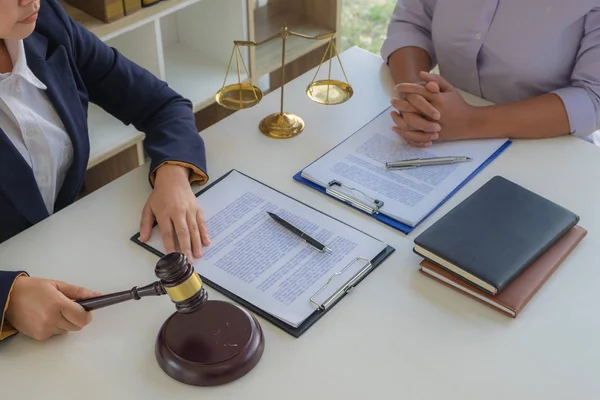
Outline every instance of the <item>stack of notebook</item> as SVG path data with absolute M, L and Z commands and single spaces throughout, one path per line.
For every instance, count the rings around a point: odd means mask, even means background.
M 420 271 L 424 274 L 514 318 L 520 313 L 533 296 L 588 232 L 579 225 L 578 215 L 504 178 L 498 176 L 493 178 L 426 230 L 415 239 L 414 252 L 424 258 L 420 265 Z

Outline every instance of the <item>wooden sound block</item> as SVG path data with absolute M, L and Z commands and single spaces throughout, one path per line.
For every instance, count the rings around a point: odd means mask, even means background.
M 158 334 L 155 349 L 155 353 L 159 366 L 172 378 L 186 384 L 198 386 L 214 386 L 231 382 L 247 374 L 260 361 L 264 348 L 264 337 L 259 323 L 250 313 L 231 303 L 220 301 L 208 301 L 197 311 L 189 314 L 175 313 L 165 321 Z

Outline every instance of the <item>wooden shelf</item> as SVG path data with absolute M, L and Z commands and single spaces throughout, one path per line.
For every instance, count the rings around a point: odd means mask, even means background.
M 312 36 L 330 32 L 326 27 L 317 24 L 310 18 L 292 9 L 275 8 L 269 5 L 257 8 L 254 12 L 255 40 L 260 41 L 280 31 L 282 26 L 287 26 L 289 30 L 299 33 Z M 255 48 L 255 76 L 259 77 L 263 75 L 274 71 L 281 67 L 281 54 L 282 44 L 280 38 Z M 318 41 L 295 37 L 289 37 L 286 41 L 286 55 L 285 59 L 286 63 L 291 62 L 319 47 L 326 43 L 326 40 Z
M 226 72 L 227 65 L 214 59 L 210 56 L 199 51 L 188 45 L 181 43 L 174 43 L 165 48 L 165 62 L 166 80 L 173 89 L 193 103 L 195 112 L 200 110 L 213 103 L 217 92 L 222 87 Z M 237 81 L 237 74 L 234 60 L 230 70 L 227 82 L 228 84 Z M 242 80 L 247 80 L 246 75 L 242 73 Z
M 111 39 L 117 36 L 134 29 L 151 21 L 160 18 L 203 0 L 168 0 L 162 1 L 150 7 L 143 8 L 137 12 L 108 24 L 103 22 L 64 2 L 64 0 L 59 1 L 71 18 L 85 27 L 97 36 L 104 41 Z
M 127 126 L 117 119 L 113 117 L 94 104 L 89 104 L 88 119 L 90 143 L 90 156 L 88 164 L 88 169 L 93 167 L 126 149 L 140 142 L 144 139 L 144 134 L 138 131 L 132 126 Z

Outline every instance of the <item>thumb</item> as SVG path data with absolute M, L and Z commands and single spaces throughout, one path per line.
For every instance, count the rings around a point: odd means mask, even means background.
M 79 300 L 86 299 L 102 295 L 102 293 L 98 292 L 82 287 L 59 281 L 55 281 L 55 286 L 63 295 L 72 300 Z
M 446 79 L 439 75 L 433 74 L 423 71 L 421 71 L 420 74 L 421 78 L 429 82 L 435 82 L 443 92 L 450 91 L 453 87 Z
M 66 300 L 61 303 L 61 307 L 60 311 L 63 317 L 68 321 L 80 328 L 82 328 L 89 324 L 92 320 L 92 314 L 86 311 L 76 303 Z
M 143 243 L 150 239 L 152 233 L 152 229 L 155 222 L 155 217 L 150 206 L 150 202 L 147 202 L 143 209 L 140 227 L 140 239 Z

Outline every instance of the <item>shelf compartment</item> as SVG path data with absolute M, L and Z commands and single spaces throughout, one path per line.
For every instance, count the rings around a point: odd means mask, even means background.
M 157 30 L 157 21 L 152 21 L 105 42 L 107 45 L 116 49 L 122 54 L 133 62 L 146 69 L 156 76 L 162 79 L 164 78 L 164 70 L 162 58 L 162 50 L 159 42 L 160 34 Z
M 162 34 L 162 45 L 164 53 L 165 77 L 169 86 L 193 103 L 194 113 L 214 103 L 216 93 L 223 85 L 232 51 L 234 40 L 247 40 L 246 0 L 204 0 L 199 3 L 160 19 L 160 30 Z M 234 56 L 226 84 L 237 82 L 238 78 L 235 58 Z M 244 48 L 240 48 L 246 67 L 249 71 L 248 51 Z M 245 81 L 247 76 L 240 63 L 241 80 Z
M 186 44 L 179 43 L 168 46 L 165 50 L 165 67 L 168 85 L 181 95 L 193 103 L 194 113 L 214 103 L 215 96 L 217 92 L 223 85 L 227 65 L 204 53 L 198 51 Z M 237 74 L 234 63 L 232 63 L 227 83 L 237 82 Z M 247 78 L 244 73 L 241 78 L 244 82 Z
M 321 0 L 317 3 L 306 1 L 294 2 L 292 6 L 285 7 L 278 2 L 273 0 L 266 2 L 254 3 L 260 6 L 254 8 L 254 17 L 255 41 L 259 42 L 279 32 L 284 24 L 291 31 L 311 36 L 315 36 L 333 31 L 333 25 L 327 21 L 317 16 L 324 7 L 329 6 L 330 0 Z M 281 61 L 282 39 L 276 39 L 271 42 L 255 48 L 255 59 L 253 76 L 258 77 L 281 68 Z M 326 44 L 328 40 L 313 40 L 289 36 L 286 40 L 286 51 L 285 58 L 286 64 L 299 58 Z
M 152 21 L 160 18 L 187 7 L 203 0 L 174 0 L 162 1 L 150 7 L 144 8 L 132 14 L 108 24 L 89 15 L 67 3 L 62 0 L 58 1 L 72 19 L 82 25 L 104 41 L 111 39 L 133 29 Z
M 90 145 L 90 155 L 88 163 L 88 169 L 93 167 L 126 149 L 144 140 L 145 135 L 137 130 L 131 125 L 127 126 L 94 104 L 89 103 L 88 118 Z

